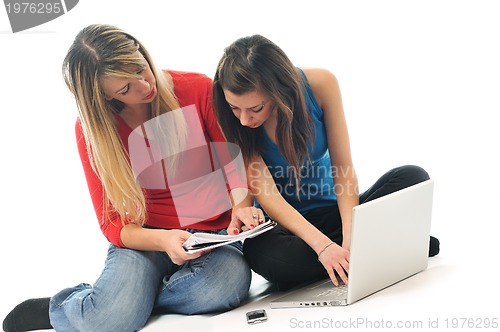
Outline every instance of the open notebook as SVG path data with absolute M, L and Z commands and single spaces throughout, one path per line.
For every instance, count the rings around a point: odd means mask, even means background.
M 230 235 L 214 234 L 202 232 L 193 233 L 184 243 L 183 246 L 187 253 L 193 253 L 212 249 L 242 240 L 246 238 L 251 238 L 270 230 L 276 226 L 276 222 L 269 220 L 261 224 L 250 230 L 244 231 L 236 235 Z

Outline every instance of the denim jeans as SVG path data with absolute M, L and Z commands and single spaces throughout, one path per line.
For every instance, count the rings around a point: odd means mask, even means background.
M 138 251 L 110 245 L 108 252 L 104 270 L 94 285 L 82 284 L 63 290 L 51 298 L 49 312 L 51 324 L 56 331 L 70 332 L 75 331 L 103 332 L 112 331 L 123 332 L 140 330 L 146 323 L 152 312 L 161 313 L 196 314 L 225 311 L 236 307 L 247 298 L 251 280 L 251 271 L 243 256 L 241 242 L 218 248 L 196 259 L 187 262 L 180 266 L 174 264 L 165 252 Z

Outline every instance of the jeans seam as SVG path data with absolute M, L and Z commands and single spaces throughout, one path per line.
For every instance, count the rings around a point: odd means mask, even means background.
M 194 268 L 191 266 L 190 268 L 192 272 L 188 274 L 178 278 L 171 280 L 167 281 L 168 285 L 165 285 L 165 289 L 170 291 L 171 290 L 180 283 L 190 279 L 196 277 L 201 271 L 208 263 L 208 262 L 212 256 L 212 253 L 207 253 L 204 258 L 202 262 L 200 267 Z

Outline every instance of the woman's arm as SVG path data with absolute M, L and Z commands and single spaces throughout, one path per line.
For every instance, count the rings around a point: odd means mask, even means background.
M 350 246 L 351 218 L 352 208 L 359 204 L 358 182 L 352 161 L 350 144 L 348 132 L 339 85 L 335 76 L 327 70 L 321 69 L 303 69 L 309 82 L 313 92 L 318 102 L 324 113 L 324 120 L 327 133 L 328 144 L 332 165 L 332 172 L 340 213 L 342 219 L 343 237 L 343 247 L 349 250 Z
M 96 173 L 93 169 L 87 152 L 87 148 L 80 119 L 78 118 L 75 125 L 76 138 L 79 155 L 81 160 L 91 199 L 102 232 L 109 242 L 117 246 L 122 247 L 124 246 L 120 238 L 120 233 L 122 226 L 122 221 L 118 213 L 114 212 L 108 214 L 105 204 L 106 199 L 102 183 Z
M 344 282 L 347 283 L 347 276 L 345 272 L 348 270 L 348 263 L 349 251 L 332 242 L 330 239 L 309 222 L 282 197 L 265 163 L 261 157 L 255 157 L 248 166 L 247 171 L 250 187 L 253 194 L 263 208 L 271 218 L 306 242 L 318 255 L 334 284 L 339 284 L 333 271 L 336 271 Z
M 140 225 L 134 224 L 126 224 L 121 230 L 121 240 L 127 248 L 138 250 L 153 251 L 162 251 L 167 253 L 170 258 L 175 264 L 179 265 L 187 261 L 201 256 L 203 252 L 190 254 L 186 253 L 182 245 L 191 235 L 189 232 L 182 230 L 150 229 L 141 227 Z

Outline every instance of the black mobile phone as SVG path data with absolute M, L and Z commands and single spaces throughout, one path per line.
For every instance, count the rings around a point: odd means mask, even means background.
M 265 310 L 263 309 L 259 310 L 257 310 L 251 311 L 246 313 L 247 323 L 249 324 L 253 324 L 260 323 L 266 321 L 267 321 L 267 315 Z

